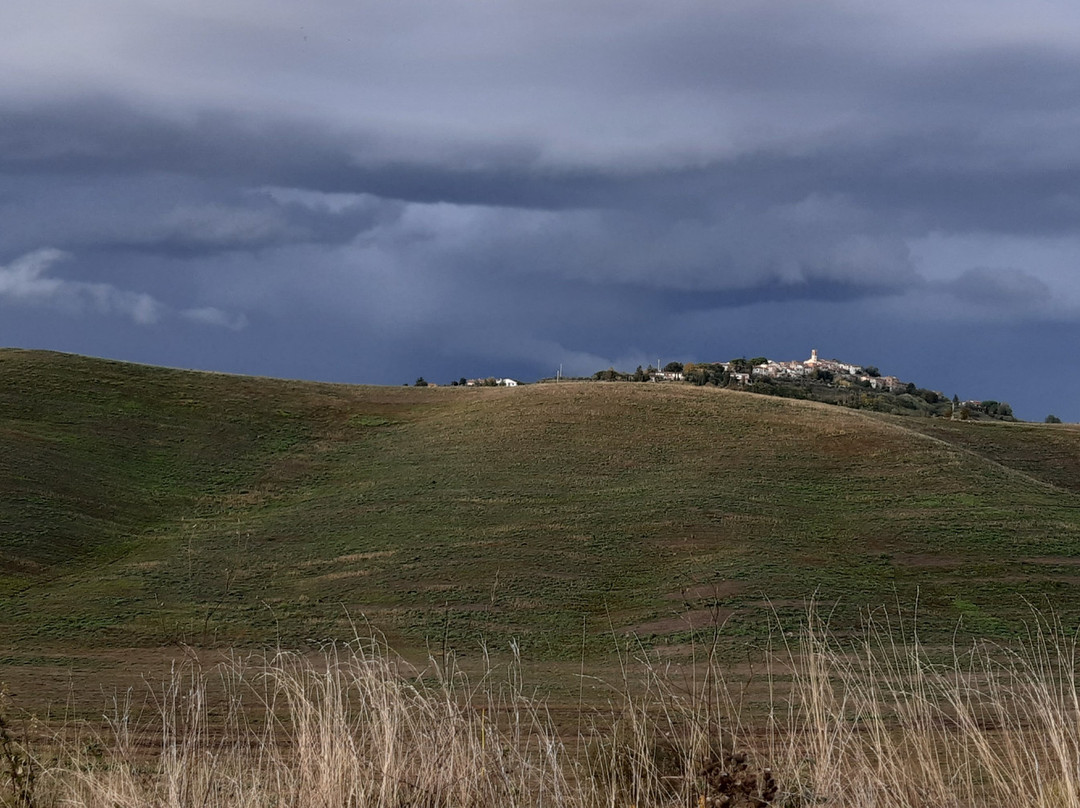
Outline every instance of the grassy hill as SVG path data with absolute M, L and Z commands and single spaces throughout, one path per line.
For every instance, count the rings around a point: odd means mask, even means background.
M 311 644 L 352 635 L 354 625 L 379 627 L 399 647 L 446 643 L 474 651 L 482 638 L 498 649 L 515 636 L 532 658 L 557 660 L 609 654 L 613 635 L 633 630 L 647 644 L 676 644 L 722 620 L 728 636 L 757 643 L 768 628 L 768 613 L 793 622 L 811 595 L 835 606 L 834 626 L 856 626 L 860 610 L 918 601 L 924 635 L 948 638 L 960 619 L 973 631 L 1005 636 L 1020 630 L 1030 601 L 1073 617 L 1080 612 L 1080 430 L 1071 426 L 905 419 L 805 402 L 681 385 L 553 384 L 504 389 L 353 387 L 179 371 L 40 352 L 0 350 L 0 662 L 50 650 L 155 648 L 162 645 Z

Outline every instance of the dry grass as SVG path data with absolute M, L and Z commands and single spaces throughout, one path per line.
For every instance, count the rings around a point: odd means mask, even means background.
M 977 643 L 966 649 L 953 649 L 948 664 L 933 664 L 920 644 L 914 627 L 869 620 L 864 639 L 845 649 L 812 612 L 801 645 L 788 656 L 795 686 L 786 711 L 772 715 L 770 756 L 789 792 L 806 798 L 798 804 L 894 807 L 909 806 L 1037 806 L 1041 808 L 1073 808 L 1080 805 L 1080 693 L 1077 688 L 1076 637 L 1056 621 L 1034 612 L 1027 637 L 1010 649 L 994 643 Z
M 842 642 L 812 610 L 802 636 L 772 656 L 767 675 L 774 696 L 766 715 L 742 708 L 746 682 L 730 680 L 715 648 L 703 650 L 700 664 L 677 667 L 626 659 L 608 709 L 582 711 L 577 732 L 557 732 L 544 704 L 523 682 L 515 662 L 472 682 L 449 661 L 417 671 L 376 642 L 358 643 L 315 656 L 284 652 L 261 658 L 237 658 L 210 670 L 182 666 L 144 702 L 114 702 L 105 735 L 70 729 L 62 733 L 56 761 L 35 760 L 32 792 L 8 790 L 0 803 L 33 806 L 141 807 L 402 806 L 568 806 L 693 806 L 885 808 L 1007 806 L 1080 807 L 1080 717 L 1075 638 L 1053 621 L 1034 614 L 1029 637 L 1012 649 L 984 643 L 950 653 L 948 663 L 933 662 L 909 624 L 868 619 L 864 637 Z M 0 785 L 11 779 L 0 763 Z

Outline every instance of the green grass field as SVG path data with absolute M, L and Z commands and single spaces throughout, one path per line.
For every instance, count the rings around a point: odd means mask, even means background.
M 516 637 L 526 658 L 552 661 L 609 660 L 617 637 L 634 632 L 646 647 L 679 647 L 720 621 L 732 643 L 760 644 L 771 625 L 795 623 L 811 595 L 831 609 L 834 630 L 857 626 L 860 613 L 883 605 L 918 610 L 924 639 L 947 641 L 956 629 L 1002 638 L 1021 632 L 1031 603 L 1070 618 L 1080 615 L 1080 432 L 1073 426 L 904 419 L 803 402 L 683 385 L 570 383 L 504 389 L 352 387 L 170 370 L 42 352 L 3 350 L 0 354 L 0 667 L 32 669 L 81 652 L 132 653 L 164 647 L 313 646 L 377 627 L 400 650 L 453 646 L 467 656 L 486 643 L 498 652 Z

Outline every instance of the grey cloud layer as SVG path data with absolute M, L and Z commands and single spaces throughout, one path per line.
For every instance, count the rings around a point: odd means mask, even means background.
M 583 3 L 370 2 L 195 1 L 166 9 L 105 0 L 94 8 L 13 0 L 9 38 L 0 54 L 0 258 L 9 307 L 66 295 L 89 311 L 92 293 L 162 334 L 179 323 L 225 326 L 222 335 L 273 327 L 295 336 L 281 349 L 300 360 L 316 351 L 314 320 L 361 340 L 402 345 L 398 357 L 438 354 L 534 364 L 560 352 L 582 363 L 638 358 L 645 339 L 678 349 L 689 317 L 741 318 L 782 308 L 785 334 L 821 332 L 822 306 L 834 305 L 869 321 L 963 317 L 966 328 L 1080 320 L 1080 286 L 1070 260 L 1045 261 L 1049 246 L 1080 238 L 1080 12 L 1072 4 L 932 3 L 609 1 Z M 65 280 L 45 265 L 33 278 L 18 267 L 65 250 Z M 153 302 L 141 321 L 128 294 Z M 1009 238 L 1009 256 L 996 260 L 992 245 Z M 723 335 L 702 326 L 702 341 Z

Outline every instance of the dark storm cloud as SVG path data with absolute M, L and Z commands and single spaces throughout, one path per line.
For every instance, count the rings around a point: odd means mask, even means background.
M 1052 292 L 1046 283 L 1024 271 L 998 268 L 974 268 L 965 271 L 956 279 L 946 284 L 947 289 L 960 300 L 994 308 L 1010 310 L 1024 310 L 1037 309 L 1049 303 L 1052 298 Z
M 0 250 L 18 254 L 45 242 L 74 252 L 128 250 L 179 255 L 194 255 L 235 250 L 261 250 L 294 243 L 312 242 L 330 245 L 347 242 L 395 214 L 394 206 L 358 195 L 334 204 L 312 204 L 268 188 L 246 189 L 214 179 L 189 178 L 171 174 L 151 174 L 128 176 L 82 174 L 59 178 L 55 176 L 9 177 L 5 194 L 0 194 L 0 214 L 7 225 L 0 233 Z
M 9 175 L 121 176 L 166 173 L 256 185 L 290 186 L 327 192 L 364 193 L 413 201 L 551 208 L 649 205 L 663 211 L 648 195 L 659 191 L 661 203 L 701 204 L 717 197 L 758 203 L 820 191 L 864 191 L 869 199 L 884 205 L 888 191 L 898 192 L 897 202 L 932 203 L 934 190 L 976 203 L 973 192 L 1010 187 L 1019 193 L 1018 210 L 1033 196 L 1075 192 L 1077 166 L 1040 165 L 1031 144 L 986 143 L 987 133 L 974 125 L 952 124 L 946 119 L 936 128 L 921 118 L 878 137 L 860 138 L 856 132 L 837 132 L 834 143 L 809 143 L 797 150 L 767 143 L 739 154 L 689 161 L 692 165 L 655 166 L 629 158 L 623 165 L 545 165 L 534 143 L 459 143 L 449 155 L 416 155 L 412 160 L 382 156 L 387 149 L 378 136 L 360 131 L 334 134 L 316 123 L 293 120 L 288 116 L 252 118 L 208 109 L 189 121 L 169 120 L 102 97 L 90 102 L 9 107 L 0 121 L 0 170 Z M 1080 148 L 1062 135 L 1057 147 L 1080 157 Z
M 134 8 L 117 0 L 84 7 L 14 0 L 19 20 L 0 55 L 0 300 L 9 313 L 36 306 L 58 314 L 50 326 L 63 347 L 124 344 L 123 329 L 138 326 L 139 359 L 166 356 L 209 364 L 230 355 L 229 369 L 318 374 L 396 382 L 396 368 L 438 360 L 425 374 L 487 375 L 487 361 L 525 375 L 567 366 L 655 361 L 654 349 L 706 358 L 743 353 L 802 354 L 812 338 L 834 340 L 829 356 L 861 349 L 875 327 L 925 345 L 961 322 L 965 336 L 1008 326 L 1028 340 L 1040 325 L 1080 322 L 1080 281 L 1073 258 L 1080 244 L 1080 11 L 1055 2 L 1022 9 L 1004 3 L 698 2 L 485 3 L 411 0 L 394 3 L 200 0 L 171 8 Z M 35 326 L 13 315 L 0 325 L 0 339 L 16 343 Z M 87 341 L 85 322 L 108 323 L 113 343 Z M 902 364 L 906 356 L 879 339 L 874 349 Z M 979 338 L 964 353 L 977 366 Z M 256 356 L 273 343 L 273 359 Z
M 112 100 L 100 98 L 75 104 L 32 106 L 8 111 L 0 121 L 0 171 L 11 175 L 134 176 L 159 172 L 253 185 L 293 187 L 332 193 L 368 193 L 388 198 L 427 202 L 448 201 L 465 204 L 560 208 L 597 200 L 618 183 L 597 170 L 535 169 L 535 156 L 526 144 L 468 145 L 441 161 L 385 159 L 377 137 L 357 130 L 346 135 L 329 133 L 316 123 L 291 120 L 288 115 L 253 120 L 231 112 L 206 110 L 191 121 L 175 121 L 143 112 Z
M 970 154 L 988 156 L 977 131 L 943 131 L 890 137 L 867 143 L 820 145 L 807 155 L 764 150 L 690 168 L 540 167 L 528 149 L 506 146 L 473 160 L 380 164 L 374 138 L 331 136 L 290 121 L 245 122 L 230 114 L 207 114 L 188 124 L 171 122 L 101 101 L 85 107 L 24 111 L 0 118 L 0 166 L 15 182 L 28 176 L 43 186 L 65 179 L 83 188 L 129 176 L 137 185 L 158 174 L 188 178 L 187 194 L 142 233 L 129 234 L 132 243 L 184 251 L 255 248 L 301 240 L 341 243 L 366 229 L 373 222 L 373 205 L 334 211 L 277 203 L 250 190 L 267 185 L 373 196 L 393 200 L 556 210 L 628 210 L 659 224 L 704 221 L 722 228 L 729 222 L 757 218 L 767 225 L 777 209 L 831 196 L 845 198 L 853 219 L 834 223 L 858 236 L 879 235 L 884 239 L 932 230 L 1054 234 L 1074 231 L 1080 209 L 1080 166 L 1028 166 L 1007 155 L 988 166 L 971 165 Z M 798 235 L 797 228 L 780 225 L 780 237 Z M 161 207 L 174 189 L 163 187 L 156 204 Z M 27 199 L 0 196 L 21 207 Z M 100 205 L 90 205 L 90 218 L 101 214 Z M 131 198 L 129 190 L 120 188 L 119 198 Z M 871 232 L 860 231 L 872 217 Z M 766 271 L 762 284 L 774 281 Z
M 1007 116 L 1057 115 L 1080 102 L 1080 86 L 1069 78 L 1080 68 L 1080 58 L 1074 49 L 1065 49 L 1042 43 L 1009 43 L 998 46 L 981 46 L 959 52 L 944 53 L 911 71 L 910 80 L 896 83 L 894 101 L 911 108 L 932 109 L 940 106 L 939 116 L 975 123 L 970 116 L 975 116 L 983 122 L 998 118 L 1003 113 Z
M 315 174 L 337 157 L 339 150 L 320 143 L 308 129 L 282 120 L 246 121 L 240 115 L 209 109 L 201 110 L 188 121 L 145 112 L 106 96 L 69 100 L 9 104 L 0 123 L 0 169 L 8 173 L 139 175 L 151 171 L 251 181 L 275 175 L 285 165 L 287 173 L 305 165 Z

